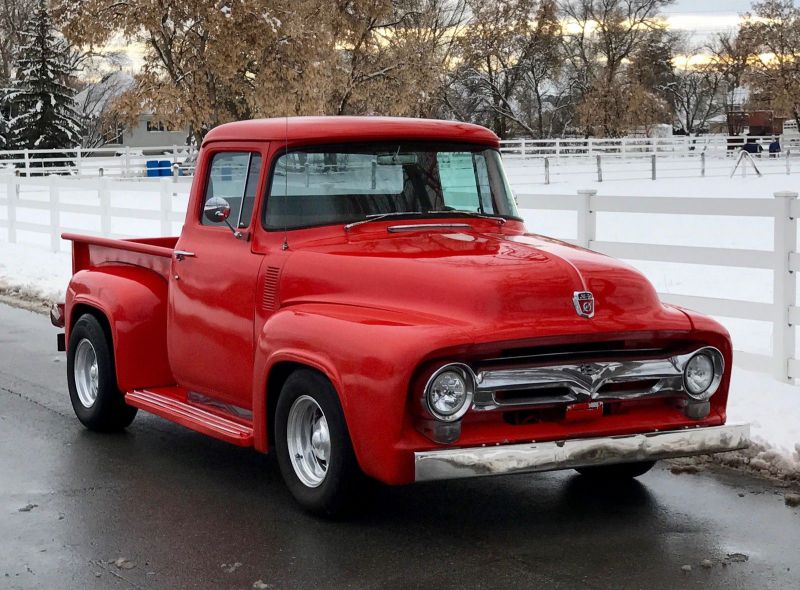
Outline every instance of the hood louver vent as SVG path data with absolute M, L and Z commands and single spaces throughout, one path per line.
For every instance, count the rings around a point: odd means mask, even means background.
M 269 311 L 273 311 L 277 308 L 278 302 L 277 292 L 278 284 L 279 268 L 270 266 L 265 273 L 265 280 L 262 301 L 262 309 Z

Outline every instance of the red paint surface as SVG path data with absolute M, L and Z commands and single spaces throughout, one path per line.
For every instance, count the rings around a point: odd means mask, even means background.
M 731 358 L 730 340 L 724 328 L 709 318 L 660 303 L 650 283 L 634 268 L 599 254 L 526 232 L 522 223 L 453 217 L 470 229 L 387 233 L 391 220 L 364 224 L 347 232 L 339 225 L 285 232 L 267 232 L 258 223 L 272 159 L 284 149 L 316 143 L 401 139 L 468 142 L 497 147 L 497 137 L 485 128 L 457 123 L 392 119 L 306 118 L 290 120 L 287 140 L 285 120 L 241 122 L 211 130 L 204 144 L 181 238 L 126 241 L 66 236 L 74 241 L 74 273 L 66 299 L 67 328 L 77 319 L 76 306 L 96 309 L 108 319 L 114 341 L 118 380 L 133 404 L 209 434 L 225 412 L 204 408 L 216 417 L 204 423 L 204 413 L 188 411 L 187 389 L 252 412 L 252 421 L 230 418 L 246 431 L 232 435 L 231 442 L 268 450 L 269 381 L 288 363 L 306 365 L 326 374 L 339 394 L 359 462 L 366 473 L 389 484 L 413 481 L 413 452 L 438 447 L 415 428 L 414 415 L 418 412 L 421 374 L 445 361 L 478 361 L 509 349 L 622 340 L 636 346 L 682 342 L 714 345 L 724 353 L 727 371 L 706 420 L 689 420 L 672 402 L 656 401 L 618 405 L 612 414 L 586 421 L 560 420 L 514 425 L 505 422 L 500 412 L 467 413 L 457 446 L 512 443 L 619 434 L 724 423 Z M 227 229 L 199 225 L 209 153 L 227 149 L 259 151 L 265 160 L 252 222 L 246 240 L 236 240 Z M 573 291 L 592 290 L 597 308 L 593 319 L 578 317 L 572 303 Z M 174 247 L 197 254 L 178 263 L 171 253 Z M 174 401 L 157 407 L 157 394 Z

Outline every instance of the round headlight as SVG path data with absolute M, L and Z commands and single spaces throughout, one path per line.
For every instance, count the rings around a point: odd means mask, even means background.
M 715 379 L 715 369 L 714 362 L 710 355 L 703 353 L 698 353 L 690 359 L 685 368 L 684 373 L 685 383 L 687 391 L 692 397 L 708 397 L 703 395 L 708 391 Z
M 425 393 L 426 404 L 429 411 L 436 419 L 444 421 L 453 421 L 462 417 L 470 407 L 474 390 L 474 383 L 471 372 L 467 367 L 459 365 L 448 365 L 435 372 L 428 382 Z

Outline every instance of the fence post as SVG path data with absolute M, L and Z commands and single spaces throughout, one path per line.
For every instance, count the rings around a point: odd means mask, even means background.
M 16 202 L 18 198 L 19 191 L 18 186 L 18 170 L 16 170 L 14 175 L 10 175 L 7 181 L 6 189 L 7 213 L 7 238 L 9 243 L 16 243 Z
M 549 158 L 545 156 L 544 160 L 545 182 L 545 184 L 550 184 L 550 165 Z
M 601 155 L 597 154 L 596 158 L 597 174 L 597 178 L 598 182 L 602 182 L 603 181 L 602 172 L 601 159 Z
M 78 172 L 78 177 L 82 176 L 82 150 L 80 146 L 79 145 L 76 149 L 76 164 Z
M 791 174 L 791 165 L 790 163 L 791 149 L 787 149 L 785 157 L 786 174 L 789 175 Z
M 48 180 L 49 191 L 50 221 L 51 249 L 54 252 L 60 252 L 60 222 L 59 199 L 58 187 L 57 183 L 58 177 L 54 175 L 49 175 Z
M 652 154 L 651 159 L 651 176 L 652 180 L 656 180 L 656 154 Z
M 105 237 L 109 237 L 111 233 L 110 191 L 108 178 L 101 176 L 98 180 L 98 196 L 101 210 L 100 219 L 100 228 L 101 234 Z
M 28 148 L 24 149 L 24 168 L 26 177 L 29 178 L 30 176 L 30 156 Z
M 556 156 L 559 160 L 560 159 L 561 153 L 561 139 L 556 137 L 555 142 L 556 152 Z
M 774 278 L 774 305 L 775 313 L 773 327 L 773 357 L 775 365 L 774 371 L 775 377 L 784 382 L 791 382 L 789 371 L 789 360 L 795 357 L 795 337 L 794 328 L 791 323 L 790 309 L 796 304 L 796 281 L 790 265 L 790 255 L 795 251 L 797 240 L 797 223 L 793 210 L 798 196 L 798 192 L 777 192 L 773 195 L 780 202 L 774 225 L 774 251 L 775 255 Z
M 527 156 L 526 149 L 526 142 L 525 138 L 521 138 L 520 149 L 520 153 L 523 158 Z
M 165 178 L 160 180 L 160 206 L 161 236 L 163 237 L 171 235 L 172 231 L 171 215 L 172 209 L 172 204 L 169 179 Z
M 130 173 L 130 146 L 125 146 L 124 158 L 123 162 L 124 170 L 122 175 L 125 177 L 129 177 Z
M 700 156 L 701 162 L 701 177 L 705 177 L 706 167 L 706 156 L 705 152 L 702 152 Z
M 592 198 L 597 195 L 597 190 L 591 189 L 586 190 L 578 190 L 577 193 L 580 198 L 580 203 L 577 213 L 578 217 L 577 240 L 578 244 L 583 247 L 589 248 L 595 239 L 596 229 L 596 216 L 592 206 Z

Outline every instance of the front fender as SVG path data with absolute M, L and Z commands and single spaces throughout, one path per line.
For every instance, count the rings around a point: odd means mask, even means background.
M 76 309 L 86 306 L 99 310 L 108 320 L 112 336 L 118 386 L 122 391 L 173 384 L 174 380 L 168 363 L 166 337 L 167 307 L 167 295 L 168 285 L 162 276 L 148 269 L 126 265 L 107 265 L 79 271 L 73 277 L 67 289 L 66 309 L 66 324 L 69 329 L 78 318 L 73 316 Z
M 326 304 L 300 304 L 282 309 L 271 316 L 265 323 L 258 336 L 255 361 L 253 413 L 256 449 L 266 450 L 268 444 L 266 395 L 271 372 L 277 364 L 288 361 L 315 368 L 327 376 L 338 393 L 356 456 L 362 469 L 369 475 L 390 483 L 390 474 L 399 472 L 391 463 L 397 461 L 397 453 L 393 452 L 410 420 L 406 407 L 410 378 L 429 351 L 452 345 L 454 341 L 469 342 L 469 327 L 387 310 Z

